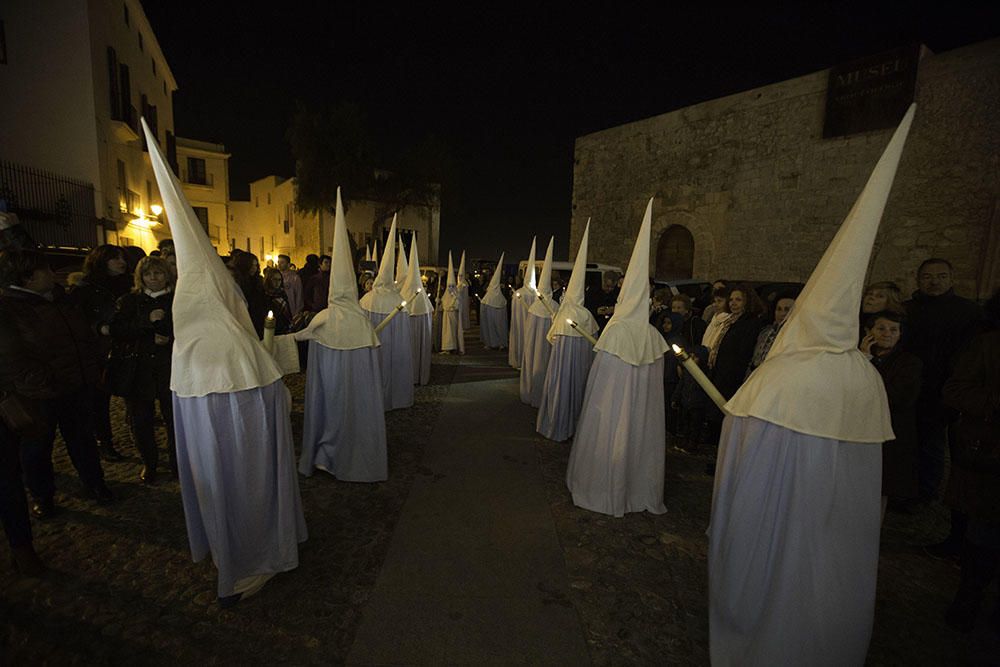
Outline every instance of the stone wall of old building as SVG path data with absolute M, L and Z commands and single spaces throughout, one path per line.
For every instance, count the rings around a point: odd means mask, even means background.
M 575 254 L 587 217 L 591 216 L 590 260 L 625 266 L 648 198 L 655 197 L 651 266 L 655 265 L 658 238 L 670 226 L 679 225 L 690 231 L 694 240 L 693 278 L 805 281 L 856 198 L 891 134 L 891 129 L 823 140 L 822 136 L 828 72 L 823 71 L 581 137 L 576 140 L 571 245 Z M 1000 87 L 1000 38 L 935 55 L 927 52 L 918 69 L 915 119 L 883 220 L 872 263 L 870 280 L 896 280 L 907 293 L 915 287 L 915 268 L 926 256 L 945 256 L 955 264 L 956 288 L 965 295 L 982 297 L 1000 286 Z

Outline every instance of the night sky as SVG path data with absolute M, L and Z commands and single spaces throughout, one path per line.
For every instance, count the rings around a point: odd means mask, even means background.
M 455 168 L 443 190 L 441 249 L 468 249 L 471 257 L 495 257 L 499 250 L 525 255 L 532 234 L 556 235 L 556 258 L 566 258 L 571 205 L 574 138 L 582 135 L 765 84 L 777 82 L 913 42 L 922 42 L 936 53 L 1000 35 L 1000 3 L 902 3 L 849 7 L 846 3 L 796 4 L 780 10 L 732 9 L 698 2 L 685 9 L 642 11 L 626 3 L 608 3 L 603 11 L 582 10 L 569 14 L 543 9 L 514 13 L 472 8 L 458 12 L 435 9 L 432 3 L 414 3 L 406 10 L 369 3 L 285 2 L 234 11 L 229 3 L 143 0 L 143 5 L 180 88 L 173 99 L 177 135 L 224 143 L 230 152 L 231 197 L 247 199 L 249 181 L 271 174 L 294 176 L 294 163 L 285 134 L 297 100 L 316 105 L 350 102 L 359 105 L 387 155 L 430 134 L 445 143 Z

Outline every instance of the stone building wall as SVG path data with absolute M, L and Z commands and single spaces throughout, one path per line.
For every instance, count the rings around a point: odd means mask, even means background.
M 851 207 L 891 135 L 891 129 L 823 140 L 822 136 L 828 72 L 822 71 L 581 137 L 576 140 L 571 245 L 575 254 L 588 216 L 592 216 L 590 252 L 593 261 L 626 265 L 648 197 L 655 196 L 651 264 L 655 265 L 657 240 L 671 224 L 689 229 L 695 242 L 693 278 L 805 281 Z M 895 280 L 907 293 L 915 288 L 915 271 L 922 258 L 939 255 L 953 261 L 958 292 L 983 297 L 1000 285 L 1000 213 L 1000 38 L 937 55 L 926 53 L 918 70 L 915 119 L 886 210 L 872 262 L 870 280 Z

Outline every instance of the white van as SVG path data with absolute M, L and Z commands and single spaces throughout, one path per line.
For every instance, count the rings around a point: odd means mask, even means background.
M 608 271 L 613 271 L 623 276 L 624 272 L 620 267 L 598 263 L 586 263 L 585 291 L 589 293 L 596 293 L 602 289 L 603 274 Z M 553 278 L 560 277 L 564 287 L 568 284 L 573 268 L 573 263 L 565 261 L 552 261 Z M 522 260 L 518 266 L 518 283 L 523 282 L 523 277 L 528 265 L 527 260 Z M 540 275 L 544 260 L 536 260 L 536 280 Z

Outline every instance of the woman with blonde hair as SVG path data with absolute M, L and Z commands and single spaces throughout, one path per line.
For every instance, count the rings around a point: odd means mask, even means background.
M 169 463 L 172 475 L 176 476 L 177 470 L 170 387 L 171 354 L 173 335 L 171 314 L 174 280 L 170 265 L 164 258 L 148 256 L 140 260 L 134 274 L 134 289 L 120 299 L 110 325 L 112 346 L 108 369 L 108 387 L 113 394 L 124 397 L 128 408 L 129 425 L 133 440 L 144 464 L 139 479 L 148 486 L 155 483 L 158 464 L 157 446 L 155 432 L 155 404 L 157 400 L 167 431 Z
M 863 320 L 872 314 L 887 311 L 899 314 L 906 313 L 902 304 L 902 294 L 897 284 L 890 281 L 874 282 L 866 287 L 862 300 L 861 315 Z

